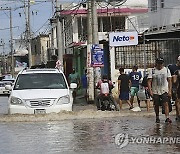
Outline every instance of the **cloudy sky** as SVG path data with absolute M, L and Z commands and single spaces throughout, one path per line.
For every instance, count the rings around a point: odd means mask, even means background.
M 56 7 L 52 5 L 52 1 L 56 1 L 54 0 L 33 0 L 35 1 L 34 5 L 31 5 L 31 24 L 30 22 L 32 32 L 36 35 L 40 33 L 45 32 L 50 28 L 48 19 L 52 17 L 53 13 L 52 8 Z M 12 13 L 13 32 L 13 38 L 15 39 L 20 38 L 21 35 L 24 34 L 25 30 L 25 11 L 23 6 L 25 1 L 27 2 L 27 0 L 4 0 L 0 0 L 0 6 L 1 8 L 12 7 L 13 10 Z M 10 41 L 9 24 L 10 20 L 9 15 L 9 11 L 6 11 L 0 10 L 0 40 L 3 39 L 5 43 L 6 54 L 7 53 L 9 52 L 9 39 Z M 127 3 L 132 4 L 142 4 L 147 3 L 147 0 L 128 0 Z M 86 0 L 58 0 L 59 3 L 63 3 L 67 2 L 71 3 L 73 2 L 78 3 Z M 0 54 L 2 51 L 2 46 L 0 46 Z
M 52 17 L 53 13 L 52 12 L 52 0 L 35 0 L 36 4 L 35 2 L 34 5 L 31 6 L 31 28 L 32 32 L 36 35 L 41 32 L 46 32 L 44 31 L 48 30 L 49 24 L 48 19 Z M 25 0 L 0 0 L 0 6 L 1 8 L 12 7 L 13 10 L 12 13 L 13 31 L 13 35 L 14 39 L 19 38 L 25 31 L 25 13 L 24 8 L 20 8 L 22 5 L 23 7 L 23 1 Z M 10 29 L 9 31 L 10 23 L 9 25 L 10 20 L 9 15 L 9 11 L 5 11 L 1 10 L 0 13 L 0 41 L 2 38 L 5 44 L 5 52 L 8 53 L 9 51 Z M 78 2 L 82 0 L 59 0 L 60 3 L 69 2 Z M 0 46 L 0 54 L 2 51 L 2 46 Z

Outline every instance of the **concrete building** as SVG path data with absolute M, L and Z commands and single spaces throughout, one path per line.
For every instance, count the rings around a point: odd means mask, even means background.
M 49 35 L 43 34 L 41 34 L 31 40 L 31 44 L 32 56 L 32 65 L 38 65 L 44 63 L 44 64 L 47 63 L 48 59 L 48 49 L 50 46 L 50 42 Z
M 169 31 L 171 30 L 179 27 L 180 29 L 180 1 L 178 0 L 148 0 L 148 4 L 149 12 L 148 10 L 149 16 L 149 26 L 151 31 L 154 30 L 164 30 Z
M 150 54 L 155 56 L 153 57 L 159 56 L 163 57 L 165 60 L 165 64 L 168 65 L 176 62 L 176 58 L 179 54 L 180 55 L 180 14 L 179 10 L 180 8 L 180 1 L 178 0 L 148 0 L 148 4 L 149 12 L 148 10 L 149 22 L 149 28 L 145 33 L 145 37 L 147 41 L 146 44 L 147 46 L 151 46 L 151 50 L 152 54 Z
M 110 32 L 125 31 L 138 31 L 138 33 L 142 33 L 143 31 L 147 30 L 148 26 L 148 18 L 147 14 L 148 10 L 147 7 L 148 5 L 147 0 L 127 0 L 123 5 L 119 6 L 111 5 L 107 5 L 107 3 L 97 2 L 98 27 L 99 43 L 103 45 L 104 51 L 104 66 L 102 69 L 102 73 L 111 74 L 111 72 L 117 72 L 114 70 L 120 66 L 116 66 L 113 70 L 111 66 L 115 64 L 115 61 L 119 61 L 119 57 L 114 57 L 113 53 L 110 53 L 108 41 L 108 36 Z M 87 53 L 86 55 L 87 48 L 86 50 L 87 40 L 87 7 L 86 2 L 80 5 L 74 4 L 67 4 L 63 5 L 63 10 L 60 15 L 63 16 L 64 22 L 63 21 L 64 26 L 64 30 L 63 30 L 65 38 L 64 42 L 65 48 L 64 60 L 65 68 L 65 74 L 68 75 L 73 66 L 74 66 L 81 76 L 86 67 Z M 130 64 L 129 68 L 130 66 L 134 64 Z

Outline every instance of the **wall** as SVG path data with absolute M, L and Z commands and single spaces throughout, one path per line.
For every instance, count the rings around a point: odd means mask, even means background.
M 43 63 L 41 62 L 46 63 L 47 61 L 47 49 L 49 46 L 50 41 L 49 40 L 49 36 L 47 35 L 40 35 L 36 37 L 37 38 L 32 39 L 31 45 L 32 53 L 32 57 L 33 65 L 37 65 Z M 47 47 L 47 43 L 48 41 L 48 45 Z
M 161 27 L 167 25 L 175 24 L 176 23 L 180 23 L 180 0 L 164 0 L 164 8 L 161 8 L 160 5 L 160 0 L 157 0 L 157 12 L 152 12 L 151 9 L 151 1 L 153 0 L 148 0 L 149 14 L 149 27 L 153 27 L 153 26 L 157 27 Z

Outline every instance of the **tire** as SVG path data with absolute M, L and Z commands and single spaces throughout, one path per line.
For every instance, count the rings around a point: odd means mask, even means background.
M 113 101 L 111 103 L 115 106 L 115 110 L 118 111 L 120 111 L 120 107 L 117 103 L 113 97 L 111 97 L 111 101 Z

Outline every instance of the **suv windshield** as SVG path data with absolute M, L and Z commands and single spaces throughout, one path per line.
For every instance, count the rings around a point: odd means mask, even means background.
M 20 74 L 18 77 L 14 87 L 15 90 L 32 89 L 67 89 L 67 86 L 64 77 L 61 73 L 35 73 L 31 74 Z

